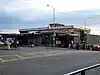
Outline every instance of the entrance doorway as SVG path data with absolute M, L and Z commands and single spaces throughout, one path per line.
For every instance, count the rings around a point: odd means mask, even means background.
M 69 46 L 70 43 L 71 45 L 73 40 L 74 42 L 74 36 L 64 35 L 60 36 L 62 35 L 58 35 L 57 37 L 57 41 L 60 41 L 61 42 L 59 46 L 61 47 L 68 48 Z

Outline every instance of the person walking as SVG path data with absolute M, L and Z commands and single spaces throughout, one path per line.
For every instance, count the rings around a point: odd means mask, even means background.
M 17 47 L 19 47 L 19 41 L 17 39 L 16 44 L 17 42 Z
M 78 51 L 80 46 L 79 43 L 76 43 L 76 48 Z
M 9 40 L 6 40 L 7 49 L 10 50 L 11 48 L 10 49 L 11 42 L 10 44 Z

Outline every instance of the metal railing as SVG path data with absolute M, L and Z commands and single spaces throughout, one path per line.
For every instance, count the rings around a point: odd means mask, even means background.
M 87 75 L 85 73 L 86 71 L 100 66 L 100 62 L 99 64 L 94 65 L 84 68 L 77 70 L 63 75 L 73 75 L 81 73 L 81 75 Z

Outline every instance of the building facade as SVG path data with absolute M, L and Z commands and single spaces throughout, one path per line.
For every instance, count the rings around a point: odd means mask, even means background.
M 33 44 L 38 45 L 53 46 L 51 45 L 55 44 L 55 46 L 59 46 L 68 47 L 68 46 L 71 42 L 76 43 L 82 43 L 82 42 L 87 40 L 88 33 L 89 35 L 90 33 L 90 29 L 88 28 L 86 28 L 79 26 L 72 25 L 66 26 L 62 24 L 49 24 L 49 26 L 47 27 L 34 28 L 24 29 L 19 29 L 20 35 L 20 40 L 22 40 L 22 42 L 20 43 L 27 45 L 31 43 L 29 42 L 33 42 Z

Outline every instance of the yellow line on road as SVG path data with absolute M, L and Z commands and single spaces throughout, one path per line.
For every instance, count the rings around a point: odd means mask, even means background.
M 18 55 L 14 55 L 19 58 L 24 59 L 24 57 Z
M 30 54 L 36 55 L 40 55 L 40 53 L 38 52 L 33 52 Z
M 10 60 L 5 60 L 2 62 L 6 62 L 18 60 L 20 59 L 12 59 Z
M 36 56 L 41 54 L 38 52 L 32 52 L 30 53 L 23 53 L 27 55 L 27 54 L 32 55 L 36 55 Z
M 1 61 L 5 61 L 1 58 L 0 59 Z
M 33 54 L 31 53 L 23 53 L 26 54 Z

